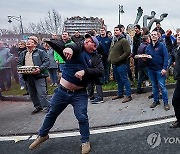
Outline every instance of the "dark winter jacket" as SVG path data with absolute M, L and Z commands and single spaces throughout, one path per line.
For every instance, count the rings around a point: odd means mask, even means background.
M 84 38 L 82 35 L 79 35 L 79 37 L 76 37 L 74 34 L 71 38 L 72 41 L 76 43 L 76 42 L 80 42 L 85 39 Z
M 66 60 L 66 59 L 63 54 L 63 50 L 65 47 L 61 42 L 55 41 L 48 41 L 47 43 L 55 50 L 59 53 L 66 62 L 64 68 L 64 70 L 62 74 L 62 77 L 71 83 L 72 83 L 79 86 L 86 87 L 88 83 L 92 82 L 93 81 L 97 84 L 101 83 L 100 82 L 100 77 L 103 76 L 104 68 L 101 59 L 101 55 L 97 54 L 97 50 L 92 53 L 91 54 L 86 52 L 83 47 L 83 42 L 75 43 L 67 45 L 66 47 L 71 48 L 73 51 L 73 55 L 71 59 L 72 60 Z M 81 71 L 79 70 L 83 70 L 85 71 L 85 75 L 83 76 L 82 80 L 79 79 L 74 76 L 77 71 Z
M 136 32 L 135 35 L 133 38 L 133 52 L 132 50 L 133 56 L 137 55 L 137 51 L 140 45 L 142 40 L 141 39 L 141 33 L 137 34 Z
M 137 53 L 138 54 L 145 54 L 145 51 L 148 44 L 147 42 L 142 42 L 139 47 Z M 140 67 L 144 67 L 142 68 L 147 67 L 147 65 L 140 57 L 138 60 L 138 66 Z
M 180 80 L 180 46 L 175 46 L 177 47 L 173 49 L 172 54 L 172 61 L 175 62 L 174 71 L 174 79 L 176 80 Z
M 117 65 L 126 64 L 128 63 L 128 58 L 131 52 L 130 45 L 127 39 L 126 40 L 122 34 L 120 37 L 115 39 L 115 41 L 113 38 L 110 50 L 110 53 L 108 59 L 113 65 Z

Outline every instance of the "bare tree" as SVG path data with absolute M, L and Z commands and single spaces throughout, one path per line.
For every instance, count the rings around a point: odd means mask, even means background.
M 37 33 L 37 24 L 33 23 L 29 23 L 29 25 L 28 32 L 31 33 Z
M 30 23 L 29 26 L 29 32 L 36 33 L 36 34 L 39 33 L 45 34 L 58 33 L 62 33 L 63 27 L 63 21 L 61 16 L 57 11 L 53 9 L 52 11 L 48 11 L 47 16 L 47 18 L 46 16 L 43 22 L 41 19 L 39 23 Z
M 53 8 L 52 12 L 48 11 L 48 15 L 45 19 L 45 23 L 46 29 L 48 33 L 61 33 L 63 28 L 62 18 L 60 14 L 55 10 Z
M 63 30 L 63 26 L 64 18 L 63 20 L 61 16 L 54 8 L 52 11 L 48 11 L 47 16 L 43 19 L 45 20 L 41 20 L 37 23 L 31 22 L 27 27 L 23 26 L 24 32 L 25 33 L 42 34 L 49 34 L 54 33 L 61 34 Z M 0 29 L 0 33 L 1 35 L 14 34 L 21 34 L 21 27 L 19 26 L 13 26 L 13 28 L 9 30 L 5 29 Z
M 13 26 L 12 30 L 13 34 L 21 34 L 20 27 L 16 26 L 13 25 Z
M 6 35 L 10 33 L 10 30 L 4 29 L 0 29 L 0 34 L 2 35 Z

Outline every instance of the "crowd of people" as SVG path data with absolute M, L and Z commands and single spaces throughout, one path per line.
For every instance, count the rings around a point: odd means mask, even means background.
M 59 38 L 57 34 L 52 34 L 52 38 L 44 38 L 41 43 L 36 36 L 30 36 L 27 41 L 22 40 L 18 44 L 13 46 L 9 49 L 4 47 L 4 43 L 0 40 L 0 91 L 10 90 L 12 77 L 15 79 L 16 83 L 20 84 L 20 89 L 26 89 L 26 94 L 29 94 L 34 105 L 35 109 L 31 114 L 35 114 L 42 111 L 46 112 L 47 114 L 39 131 L 38 137 L 28 148 L 33 149 L 49 138 L 48 133 L 55 123 L 56 119 L 69 104 L 73 105 L 74 113 L 79 123 L 82 145 L 82 153 L 86 153 L 90 151 L 89 134 L 89 124 L 87 112 L 88 98 L 92 104 L 104 103 L 102 85 L 109 83 L 111 79 L 117 82 L 118 87 L 117 95 L 111 99 L 114 100 L 123 98 L 122 103 L 128 102 L 132 100 L 131 91 L 131 86 L 137 83 L 137 94 L 141 94 L 145 92 L 143 88 L 143 82 L 149 82 L 152 86 L 152 93 L 153 101 L 149 108 L 154 108 L 160 104 L 160 94 L 162 97 L 165 112 L 170 109 L 167 89 L 166 88 L 166 79 L 168 74 L 169 68 L 174 67 L 174 76 L 177 81 L 173 97 L 172 102 L 177 120 L 169 126 L 173 128 L 180 127 L 180 105 L 178 102 L 180 95 L 179 87 L 180 83 L 180 29 L 177 29 L 176 34 L 172 35 L 171 29 L 164 31 L 160 23 L 156 23 L 156 27 L 150 32 L 146 27 L 134 26 L 134 35 L 132 38 L 125 30 L 124 25 L 118 25 L 114 27 L 114 35 L 104 27 L 100 27 L 99 34 L 94 30 L 87 32 L 83 37 L 77 29 L 72 37 L 65 30 Z M 17 74 L 17 68 L 21 66 L 40 66 L 31 74 Z M 51 80 L 51 86 L 57 87 L 51 99 L 47 100 L 47 85 L 46 78 L 49 76 Z M 97 95 L 93 94 L 96 86 Z M 136 55 L 146 55 L 139 57 Z

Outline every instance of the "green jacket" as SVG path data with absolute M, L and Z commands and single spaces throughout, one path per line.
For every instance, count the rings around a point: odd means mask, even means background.
M 131 52 L 130 45 L 127 39 L 120 37 L 119 39 L 112 41 L 111 48 L 110 46 L 110 51 L 108 59 L 111 63 L 112 64 L 117 65 L 126 64 L 128 61 L 128 57 L 129 57 Z
M 65 62 L 59 54 L 55 51 L 54 52 L 54 57 L 55 61 L 58 61 L 58 63 L 65 63 Z M 65 47 L 66 46 L 70 44 L 75 43 L 71 40 L 69 40 L 65 43 Z

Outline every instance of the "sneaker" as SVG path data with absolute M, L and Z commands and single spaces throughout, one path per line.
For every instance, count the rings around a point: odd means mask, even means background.
M 47 113 L 49 112 L 49 107 L 43 107 L 42 112 Z
M 21 86 L 20 90 L 24 90 L 26 88 L 23 86 Z
M 39 107 L 40 108 L 36 108 L 33 112 L 32 110 L 31 115 L 33 115 L 42 111 L 43 109 Z
M 56 87 L 58 84 L 56 83 L 52 86 Z
M 126 96 L 122 102 L 123 103 L 124 103 L 128 102 L 132 100 L 132 97 L 130 96 Z
M 51 86 L 50 87 L 54 86 L 54 83 L 53 83 L 49 85 Z
M 170 108 L 169 104 L 168 104 L 164 105 L 165 112 L 166 111 L 170 110 Z
M 111 99 L 114 100 L 119 99 L 124 97 L 124 95 L 119 95 L 121 96 L 116 96 Z
M 145 81 L 145 85 L 147 88 L 150 84 L 149 81 Z
M 47 135 L 43 137 L 38 136 L 35 140 L 29 147 L 30 150 L 32 150 L 36 148 L 41 144 L 47 140 L 49 139 L 49 135 Z
M 159 100 L 158 102 L 153 102 L 150 106 L 150 108 L 154 108 L 158 105 L 160 104 Z
M 81 147 L 82 145 L 82 154 L 88 154 L 89 153 L 91 149 L 90 144 L 90 142 L 85 142 L 87 143 L 82 143 Z
M 99 104 L 104 102 L 102 98 L 96 98 L 93 100 L 91 100 L 91 103 L 94 104 Z
M 170 128 L 179 128 L 180 126 L 180 122 L 176 121 L 169 125 Z

